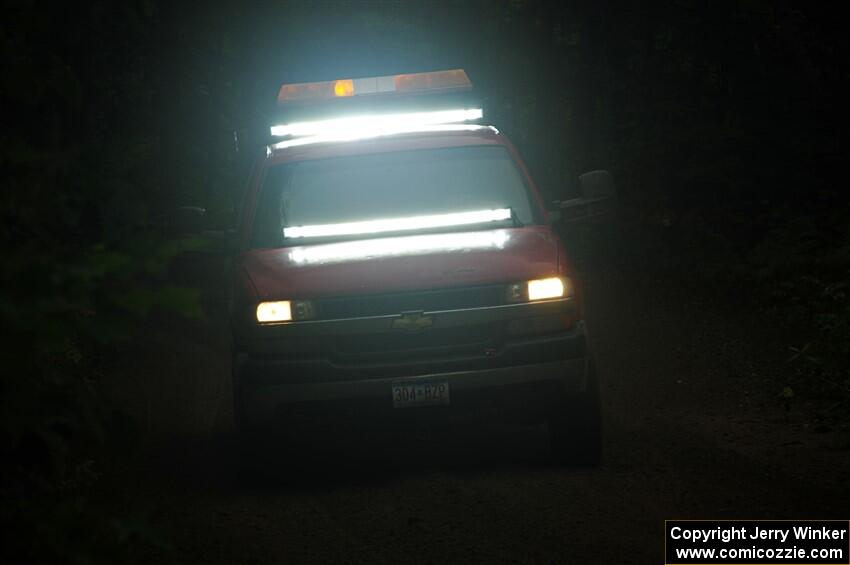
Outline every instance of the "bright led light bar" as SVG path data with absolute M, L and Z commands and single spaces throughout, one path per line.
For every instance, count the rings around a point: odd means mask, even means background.
M 312 136 L 293 138 L 278 142 L 268 147 L 269 155 L 272 150 L 281 150 L 293 147 L 322 143 L 363 140 L 384 136 L 411 133 L 431 133 L 465 131 L 475 131 L 488 130 L 498 134 L 498 129 L 488 126 L 483 126 L 471 124 L 445 124 L 447 125 L 424 126 L 401 128 L 387 128 L 369 129 L 343 134 L 339 133 L 319 136 Z
M 396 114 L 362 116 L 295 123 L 271 127 L 271 135 L 281 137 L 291 136 L 295 137 L 333 135 L 344 137 L 351 135 L 358 135 L 364 132 L 404 130 L 414 129 L 425 126 L 458 123 L 480 119 L 483 115 L 482 109 L 464 109 Z
M 437 234 L 362 240 L 322 245 L 315 245 L 292 248 L 290 255 L 292 261 L 299 264 L 318 264 L 401 256 L 426 254 L 430 253 L 474 249 L 499 249 L 504 247 L 510 236 L 504 229 L 493 231 L 480 231 L 463 233 Z
M 511 209 L 505 209 L 485 210 L 422 216 L 365 221 L 336 224 L 285 227 L 282 234 L 287 238 L 328 237 L 405 231 L 476 224 L 506 220 L 511 218 Z

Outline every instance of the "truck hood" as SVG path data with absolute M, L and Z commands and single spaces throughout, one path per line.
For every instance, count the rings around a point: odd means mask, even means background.
M 548 226 L 528 226 L 519 228 L 403 236 L 271 249 L 251 250 L 241 257 L 241 267 L 252 282 L 260 300 L 303 298 L 333 295 L 348 295 L 417 290 L 507 282 L 553 276 L 558 273 L 558 241 Z

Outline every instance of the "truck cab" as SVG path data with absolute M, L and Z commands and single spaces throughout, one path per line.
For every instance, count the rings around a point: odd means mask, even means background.
M 463 71 L 433 73 L 341 81 L 282 86 L 280 98 L 305 96 L 311 119 L 275 126 L 282 139 L 269 145 L 253 174 L 242 209 L 234 267 L 232 312 L 234 411 L 240 431 L 256 435 L 285 424 L 287 413 L 296 406 L 319 406 L 326 411 L 356 404 L 361 413 L 403 414 L 412 411 L 437 418 L 448 411 L 465 410 L 482 403 L 495 404 L 501 411 L 547 422 L 554 455 L 561 460 L 592 464 L 600 458 L 601 436 L 598 384 L 586 337 L 579 286 L 566 244 L 562 241 L 518 152 L 498 129 L 480 123 L 482 111 L 468 106 L 409 111 L 399 112 L 393 94 L 412 82 L 432 97 L 472 87 Z M 371 112 L 321 114 L 339 97 L 368 97 Z

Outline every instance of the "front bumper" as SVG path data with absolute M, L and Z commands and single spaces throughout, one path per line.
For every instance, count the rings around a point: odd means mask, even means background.
M 586 390 L 587 364 L 585 325 L 579 321 L 568 331 L 505 340 L 498 348 L 485 353 L 413 359 L 401 359 L 375 364 L 350 364 L 327 358 L 290 359 L 264 355 L 239 354 L 234 361 L 235 397 L 242 422 L 253 425 L 269 424 L 278 417 L 298 407 L 334 404 L 363 408 L 369 413 L 385 411 L 394 412 L 392 401 L 392 384 L 448 381 L 451 400 L 450 409 L 464 409 L 483 402 L 491 402 L 528 412 L 542 413 L 565 395 L 579 394 Z M 440 409 L 447 407 L 409 408 L 403 412 Z
M 470 407 L 484 400 L 509 401 L 517 407 L 533 410 L 541 409 L 554 402 L 564 394 L 579 394 L 586 388 L 587 358 L 580 358 L 560 362 L 472 371 L 415 375 L 397 378 L 381 378 L 365 380 L 268 385 L 263 387 L 242 389 L 241 397 L 247 415 L 253 423 L 271 422 L 284 411 L 284 407 L 296 404 L 355 402 L 362 401 L 369 403 L 379 410 L 392 408 L 391 386 L 395 383 L 432 382 L 436 380 L 448 381 L 451 393 L 451 402 L 453 406 Z M 524 401 L 519 403 L 514 395 L 521 397 Z

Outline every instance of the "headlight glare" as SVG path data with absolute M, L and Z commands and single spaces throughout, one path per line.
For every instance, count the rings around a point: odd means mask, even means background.
M 259 303 L 256 309 L 256 318 L 258 323 L 265 324 L 307 320 L 315 318 L 315 310 L 312 302 L 308 300 L 288 300 L 284 301 L 263 302 Z
M 258 304 L 256 311 L 256 318 L 259 323 L 270 323 L 292 321 L 292 310 L 290 301 L 276 301 L 274 302 L 262 302 Z
M 558 277 L 550 277 L 552 278 L 541 279 L 528 281 L 528 300 L 533 301 L 547 299 L 558 298 L 569 295 L 568 290 L 568 283 Z

